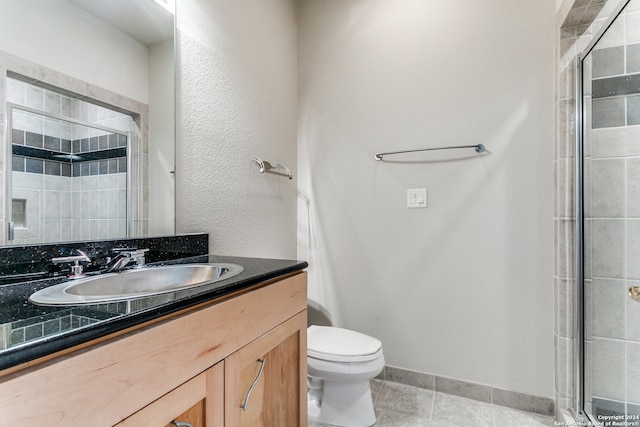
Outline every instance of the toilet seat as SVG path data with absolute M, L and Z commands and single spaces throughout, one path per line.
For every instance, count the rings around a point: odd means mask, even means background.
M 307 339 L 307 356 L 321 360 L 348 363 L 365 362 L 374 360 L 382 356 L 382 343 L 377 339 L 358 332 L 341 328 L 320 326 L 313 325 L 308 328 Z

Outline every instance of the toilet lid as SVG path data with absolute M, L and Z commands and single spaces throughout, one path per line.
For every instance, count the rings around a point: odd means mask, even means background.
M 345 329 L 335 327 L 317 326 L 313 325 L 308 328 L 307 338 L 308 356 L 318 359 L 331 361 L 352 362 L 359 362 L 373 360 L 380 356 L 382 348 L 382 343 L 377 339 L 361 333 Z

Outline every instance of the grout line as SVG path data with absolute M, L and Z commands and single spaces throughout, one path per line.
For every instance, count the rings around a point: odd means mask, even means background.
M 490 404 L 490 410 L 492 422 L 493 427 L 497 427 L 496 422 L 495 410 L 495 406 L 494 404 Z
M 433 420 L 433 416 L 435 408 L 436 394 L 437 393 L 434 389 L 433 391 L 433 395 L 432 399 L 431 408 L 429 412 L 429 416 L 428 423 L 429 427 L 431 427 Z

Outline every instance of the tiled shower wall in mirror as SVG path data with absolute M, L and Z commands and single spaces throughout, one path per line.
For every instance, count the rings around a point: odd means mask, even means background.
M 0 52 L 0 99 L 5 100 L 1 113 L 16 124 L 14 133 L 4 127 L 5 121 L 0 122 L 0 140 L 3 146 L 0 177 L 1 181 L 0 214 L 3 224 L 0 228 L 0 244 L 49 243 L 59 241 L 116 238 L 126 235 L 126 216 L 129 211 L 130 237 L 146 236 L 148 232 L 148 105 L 6 53 Z M 12 150 L 6 145 L 14 138 L 20 148 L 29 151 L 31 144 L 42 144 L 43 149 L 55 152 L 67 159 L 35 158 L 17 152 L 15 162 L 4 158 Z M 7 241 L 7 211 L 5 202 L 15 207 L 20 228 L 14 235 L 20 240 Z M 14 201 L 6 201 L 7 171 L 20 187 L 21 197 L 13 197 Z M 70 125 L 63 120 L 57 120 L 60 116 L 85 123 L 92 123 L 90 127 Z M 129 206 L 125 207 L 126 187 L 126 175 L 130 176 Z M 133 144 L 134 153 L 129 160 L 125 160 L 126 144 Z M 34 212 L 33 207 L 44 206 L 45 201 L 52 203 L 53 208 Z M 32 109 L 39 110 L 45 115 L 55 115 L 56 121 L 34 114 Z M 93 156 L 92 152 L 106 150 L 112 153 L 108 156 Z M 29 213 L 29 197 L 37 200 Z M 9 115 L 11 104 L 18 113 Z M 16 105 L 28 107 L 22 113 Z M 83 156 L 82 160 L 72 161 L 79 154 Z M 112 131 L 99 130 L 94 127 L 106 128 Z M 65 181 L 72 183 L 70 188 L 66 186 Z M 45 228 L 45 223 L 54 227 Z M 122 154 L 114 154 L 119 149 Z
M 131 117 L 113 110 L 77 99 L 12 78 L 6 78 L 6 98 L 8 102 L 53 114 L 49 116 L 15 108 L 11 108 L 11 127 L 9 136 L 12 146 L 12 219 L 14 223 L 14 238 L 10 244 L 30 244 L 77 240 L 116 238 L 126 237 L 127 195 L 127 134 L 133 125 Z M 120 134 L 55 118 L 59 116 L 120 130 Z M 102 155 L 112 153 L 109 157 Z

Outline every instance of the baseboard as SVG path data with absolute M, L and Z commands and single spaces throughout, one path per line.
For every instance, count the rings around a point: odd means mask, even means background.
M 530 395 L 506 390 L 484 385 L 418 372 L 390 366 L 385 366 L 384 371 L 376 378 L 427 389 L 494 404 L 551 417 L 555 416 L 555 403 L 553 399 Z
M 582 423 L 574 418 L 570 411 L 566 410 L 560 410 L 557 416 L 557 420 L 561 426 L 580 426 L 585 424 L 583 423 Z

